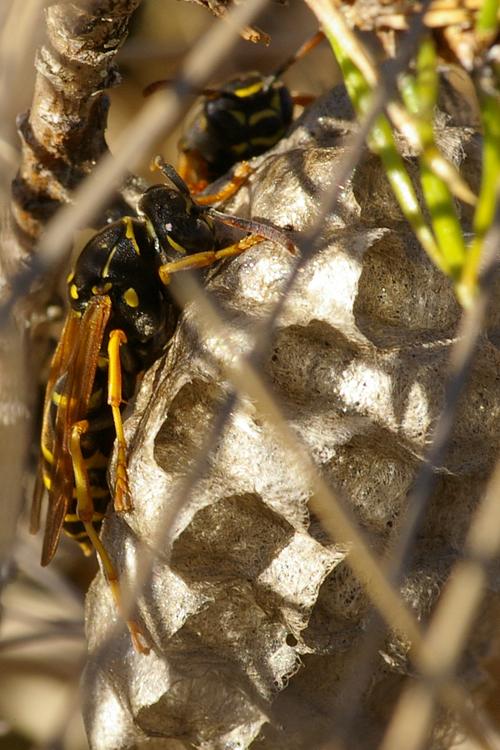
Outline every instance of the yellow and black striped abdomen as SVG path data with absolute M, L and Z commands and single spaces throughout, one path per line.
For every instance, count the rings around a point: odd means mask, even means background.
M 287 87 L 280 81 L 270 81 L 265 77 L 257 73 L 250 73 L 227 82 L 214 94 L 205 98 L 202 109 L 180 142 L 180 149 L 186 154 L 198 152 L 206 162 L 208 179 L 213 180 L 220 176 L 238 161 L 256 156 L 274 146 L 284 134 L 293 119 L 293 99 Z
M 81 437 L 81 448 L 89 481 L 93 507 L 92 524 L 98 534 L 111 497 L 107 477 L 109 462 L 113 448 L 115 435 L 112 413 L 107 401 L 108 360 L 106 354 L 101 352 L 86 415 L 88 430 Z M 66 483 L 66 509 L 62 529 L 65 534 L 76 541 L 86 555 L 92 554 L 94 548 L 77 513 L 77 497 L 75 481 L 73 476 L 71 483 Z M 56 428 L 58 411 L 64 403 L 67 376 L 63 375 L 56 383 L 50 396 L 50 421 L 54 431 Z M 42 440 L 42 452 L 43 464 L 42 473 L 44 486 L 50 494 L 53 482 L 54 457 L 49 448 Z M 135 374 L 126 378 L 128 396 L 135 386 Z
M 94 439 L 94 444 L 89 446 L 90 440 L 86 440 L 88 446 L 84 453 L 85 462 L 90 482 L 90 489 L 93 505 L 92 523 L 98 534 L 111 497 L 107 481 L 107 472 L 114 439 L 114 431 L 110 429 L 111 436 L 104 441 L 102 430 L 87 433 L 85 437 L 90 436 Z M 94 548 L 88 537 L 83 524 L 78 518 L 77 507 L 76 489 L 73 485 L 71 499 L 63 522 L 63 532 L 78 543 L 86 555 L 92 554 Z

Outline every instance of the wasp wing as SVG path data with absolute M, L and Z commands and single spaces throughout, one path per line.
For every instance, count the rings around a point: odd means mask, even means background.
M 72 499 L 74 484 L 73 468 L 69 445 L 73 425 L 86 417 L 104 334 L 111 313 L 111 302 L 108 296 L 96 296 L 91 299 L 82 317 L 78 318 L 71 312 L 61 342 L 61 351 L 56 351 L 49 381 L 51 388 L 47 390 L 45 402 L 43 437 L 52 448 L 51 480 L 48 492 L 49 498 L 42 554 L 42 565 L 48 564 L 56 551 L 68 506 Z M 57 410 L 54 424 L 50 412 L 57 388 Z M 78 326 L 73 322 L 73 318 L 77 318 Z
M 52 397 L 54 386 L 59 379 L 68 369 L 79 333 L 80 318 L 72 309 L 67 317 L 57 346 L 51 362 L 44 400 L 42 430 L 40 443 L 42 454 L 39 463 L 31 510 L 30 525 L 30 532 L 34 534 L 38 532 L 40 525 L 40 518 L 42 501 L 45 488 L 43 477 L 44 471 L 44 463 L 53 464 L 55 437 L 51 414 Z

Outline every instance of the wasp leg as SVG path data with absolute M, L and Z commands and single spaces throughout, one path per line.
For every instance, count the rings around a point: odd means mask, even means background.
M 192 194 L 197 194 L 206 188 L 209 183 L 207 165 L 201 154 L 195 150 L 191 149 L 180 153 L 177 163 L 177 171 L 180 176 L 187 184 Z M 155 169 L 158 166 L 154 160 Z
M 109 366 L 108 373 L 108 403 L 111 407 L 117 440 L 118 450 L 117 454 L 116 473 L 114 496 L 114 507 L 117 512 L 132 511 L 132 504 L 129 490 L 126 453 L 127 447 L 123 429 L 123 423 L 120 408 L 122 401 L 122 385 L 120 351 L 120 346 L 127 341 L 125 333 L 119 329 L 110 331 L 108 347 Z
M 231 177 L 225 185 L 220 190 L 215 193 L 201 196 L 196 196 L 196 203 L 202 206 L 209 205 L 227 200 L 235 194 L 246 181 L 248 177 L 253 171 L 249 164 L 243 160 L 235 169 Z
M 325 37 L 323 30 L 319 30 L 302 44 L 300 48 L 290 57 L 280 65 L 278 69 L 274 72 L 273 77 L 275 80 L 283 75 L 293 64 L 301 59 L 319 44 Z
M 179 158 L 177 174 L 185 183 L 184 190 L 196 194 L 205 188 L 208 184 L 208 177 L 206 164 L 200 154 L 195 150 L 191 150 L 182 153 Z M 227 200 L 235 194 L 253 171 L 247 162 L 241 162 L 234 170 L 232 176 L 222 188 L 215 193 L 196 197 L 198 205 L 204 206 Z M 158 169 L 165 176 L 179 186 L 172 172 L 172 168 L 158 155 L 152 160 L 151 169 Z
M 87 468 L 81 449 L 81 436 L 89 430 L 89 424 L 87 420 L 83 420 L 74 424 L 71 429 L 70 442 L 70 450 L 73 466 L 77 499 L 77 515 L 84 527 L 87 534 L 101 561 L 106 579 L 118 610 L 125 621 L 129 631 L 134 648 L 139 653 L 147 654 L 150 650 L 145 637 L 138 623 L 126 617 L 124 610 L 122 597 L 117 572 L 109 556 L 94 527 L 93 523 L 101 514 L 95 514 Z
M 159 270 L 160 278 L 163 284 L 168 285 L 171 275 L 176 272 L 209 266 L 220 260 L 240 254 L 256 244 L 262 241 L 263 238 L 257 235 L 249 235 L 238 242 L 216 251 L 209 251 L 197 253 L 186 257 L 180 260 L 168 263 L 161 266 Z
M 295 93 L 296 94 L 292 94 L 292 99 L 294 104 L 300 106 L 305 107 L 311 105 L 315 101 L 317 97 L 312 95 Z

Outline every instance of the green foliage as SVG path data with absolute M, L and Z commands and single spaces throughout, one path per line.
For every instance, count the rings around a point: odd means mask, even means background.
M 403 73 L 399 81 L 404 107 L 397 105 L 400 122 L 406 123 L 419 152 L 419 176 L 425 207 L 420 204 L 404 162 L 397 149 L 392 124 L 384 114 L 378 117 L 368 139 L 368 147 L 382 159 L 389 181 L 403 213 L 429 257 L 453 281 L 458 300 L 466 308 L 474 300 L 478 286 L 478 276 L 485 237 L 494 219 L 500 175 L 500 96 L 498 84 L 498 70 L 487 61 L 487 46 L 495 37 L 498 27 L 498 0 L 486 0 L 478 14 L 475 32 L 476 67 L 473 78 L 477 84 L 484 140 L 481 189 L 477 200 L 454 167 L 440 152 L 436 141 L 433 122 L 439 87 L 438 57 L 433 39 L 427 34 L 421 41 L 412 72 Z M 355 48 L 352 41 L 347 45 L 340 26 L 334 22 L 330 25 L 322 19 L 325 31 L 343 75 L 345 84 L 357 115 L 362 118 L 370 111 L 376 84 L 367 78 L 363 57 L 354 60 L 351 50 Z M 473 240 L 468 241 L 459 221 L 456 198 L 475 205 Z

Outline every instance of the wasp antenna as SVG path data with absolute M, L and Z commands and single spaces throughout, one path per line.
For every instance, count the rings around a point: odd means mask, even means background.
M 298 249 L 287 232 L 273 225 L 252 219 L 246 219 L 221 212 L 215 209 L 209 208 L 206 212 L 216 219 L 226 224 L 249 232 L 254 235 L 258 235 L 262 237 L 285 247 L 293 255 L 298 255 Z
M 161 89 L 167 88 L 168 86 L 172 84 L 174 79 L 160 79 L 149 84 L 143 89 L 142 94 L 145 97 L 149 96 L 157 91 Z
M 322 30 L 318 30 L 315 34 L 303 43 L 300 48 L 277 69 L 272 76 L 273 82 L 278 78 L 282 76 L 294 63 L 302 58 L 318 45 L 324 38 L 324 33 Z
M 188 186 L 178 173 L 173 166 L 165 162 L 163 158 L 158 154 L 152 161 L 150 167 L 153 172 L 156 168 L 177 187 L 180 192 L 190 197 L 191 193 Z
M 202 96 L 204 96 L 208 98 L 216 98 L 221 96 L 221 92 L 219 89 L 213 88 L 203 88 L 205 89 L 200 89 L 197 93 Z
M 159 90 L 167 88 L 175 82 L 175 79 L 171 78 L 169 79 L 161 79 L 153 82 L 144 87 L 142 94 L 145 98 Z M 215 96 L 220 93 L 217 89 L 211 88 L 192 88 L 191 91 L 197 95 L 202 96 Z

